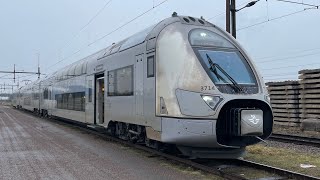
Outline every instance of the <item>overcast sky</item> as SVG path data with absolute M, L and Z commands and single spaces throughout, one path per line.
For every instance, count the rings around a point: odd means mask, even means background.
M 53 1 L 35 0 L 22 1 L 14 0 L 1 0 L 0 11 L 0 53 L 1 57 L 0 70 L 13 70 L 13 64 L 16 64 L 16 70 L 37 71 L 37 54 L 40 53 L 40 64 L 42 73 L 50 73 L 110 45 L 123 39 L 156 23 L 163 19 L 171 16 L 175 10 L 178 14 L 198 17 L 202 16 L 211 22 L 225 29 L 225 0 L 168 0 L 158 6 L 163 0 L 141 0 L 137 1 L 127 0 L 91 0 L 57 0 Z M 277 81 L 291 79 L 297 79 L 299 70 L 309 68 L 320 68 L 320 9 L 311 9 L 303 10 L 311 7 L 270 0 L 262 0 L 250 8 L 243 9 L 237 13 L 237 38 L 254 60 L 266 81 Z M 154 6 L 157 6 L 151 11 L 113 33 L 116 29 Z M 13 84 L 13 80 L 4 78 L 13 78 L 11 74 L 0 74 L 0 83 Z M 298 2 L 320 5 L 320 0 L 291 0 Z M 237 0 L 237 6 L 242 7 L 250 0 Z M 37 76 L 30 76 L 21 79 L 35 80 Z M 95 41 L 107 34 L 110 34 L 99 41 Z M 269 22 L 256 25 L 255 24 L 269 20 Z M 276 19 L 282 16 L 286 17 Z

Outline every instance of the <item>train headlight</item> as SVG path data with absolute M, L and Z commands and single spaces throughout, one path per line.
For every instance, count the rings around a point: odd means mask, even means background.
M 218 104 L 224 99 L 219 96 L 215 96 L 203 95 L 201 96 L 202 98 L 205 102 L 211 109 L 215 110 L 218 105 Z
M 265 95 L 265 99 L 269 104 L 270 102 L 270 96 L 269 95 Z

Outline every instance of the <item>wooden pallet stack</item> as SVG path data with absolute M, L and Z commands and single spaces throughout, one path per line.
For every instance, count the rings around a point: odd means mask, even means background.
M 320 69 L 313 69 L 311 70 L 303 70 L 299 71 L 299 76 L 301 87 L 301 92 L 300 97 L 301 99 L 300 104 L 301 102 L 302 111 L 301 118 L 304 119 L 320 119 Z
M 299 81 L 284 81 L 282 82 L 271 82 L 265 83 L 267 84 L 269 93 L 274 116 L 274 120 L 275 124 L 281 125 L 292 126 L 300 126 L 300 118 L 301 108 L 299 102 L 300 104 L 300 89 L 301 89 Z

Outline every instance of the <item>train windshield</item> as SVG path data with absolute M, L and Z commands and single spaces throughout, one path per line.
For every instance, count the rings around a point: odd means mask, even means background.
M 195 29 L 190 31 L 189 36 L 189 41 L 200 61 L 203 67 L 213 82 L 221 92 L 231 94 L 239 93 L 246 94 L 251 94 L 258 93 L 258 85 L 253 71 L 247 61 L 240 52 L 237 47 L 222 34 L 218 32 L 215 32 L 204 29 Z
M 202 63 L 207 69 L 208 74 L 215 84 L 230 84 L 234 85 L 239 90 L 239 84 L 244 85 L 255 85 L 256 81 L 252 71 L 248 64 L 239 52 L 235 50 L 198 50 Z

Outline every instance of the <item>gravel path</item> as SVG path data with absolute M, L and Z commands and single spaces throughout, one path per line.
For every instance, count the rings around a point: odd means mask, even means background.
M 75 128 L 70 127 L 44 119 L 37 118 L 11 108 L 0 106 L 0 179 L 93 179 L 189 179 L 196 179 L 209 178 L 199 173 L 189 172 L 183 169 L 182 170 L 167 162 L 158 158 L 149 158 L 145 153 L 111 142 L 102 139 L 98 137 Z M 213 180 L 215 177 L 210 176 Z
M 263 142 L 259 143 L 268 147 L 275 147 L 287 149 L 298 152 L 302 153 L 306 153 L 316 155 L 318 154 L 320 157 L 320 148 L 310 146 L 300 145 L 289 143 L 280 142 L 276 141 L 266 140 L 267 144 Z
M 266 144 L 262 142 L 260 143 L 270 147 L 276 147 L 283 148 L 299 152 L 304 153 L 315 154 L 319 154 L 320 156 L 320 148 L 310 146 L 300 145 L 289 143 L 280 142 L 276 141 L 266 140 L 267 144 Z M 302 136 L 311 137 L 320 138 L 320 132 L 308 131 L 301 131 L 299 127 L 288 127 L 275 125 L 273 131 L 275 133 L 286 134 L 291 135 Z

